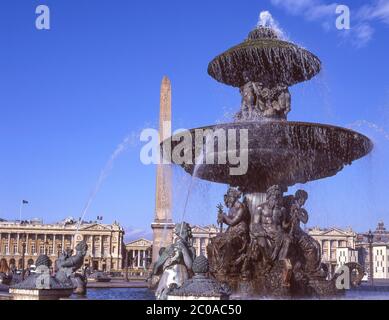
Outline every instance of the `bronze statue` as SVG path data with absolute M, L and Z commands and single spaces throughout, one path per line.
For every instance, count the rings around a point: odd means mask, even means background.
M 254 271 L 258 262 L 262 273 L 267 271 L 273 266 L 274 262 L 287 259 L 291 238 L 284 230 L 287 212 L 285 207 L 283 207 L 283 195 L 281 187 L 277 186 L 273 186 L 268 189 L 266 196 L 266 202 L 257 207 L 252 214 L 250 228 L 250 245 L 246 257 L 243 269 L 245 277 L 249 276 Z
M 155 293 L 156 298 L 159 300 L 163 300 L 167 299 L 167 296 L 170 291 L 181 286 L 191 275 L 192 271 L 192 265 L 195 258 L 195 252 L 192 243 L 192 236 L 191 227 L 186 223 L 184 222 L 175 226 L 173 244 L 169 246 L 165 249 L 160 251 L 160 256 L 153 269 L 152 277 L 157 278 L 158 283 L 158 287 Z
M 70 281 L 73 285 L 74 289 L 74 293 L 82 295 L 86 294 L 86 287 L 87 279 L 85 274 L 75 273 L 84 265 L 84 258 L 88 250 L 88 246 L 84 240 L 75 245 L 76 253 L 77 254 L 73 255 L 73 250 L 65 250 L 56 262 L 56 279 L 63 283 L 67 283 Z
M 289 220 L 286 227 L 295 247 L 297 251 L 301 251 L 303 261 L 299 261 L 299 266 L 303 266 L 302 271 L 307 274 L 313 276 L 317 275 L 322 276 L 325 272 L 321 268 L 321 248 L 319 243 L 305 232 L 301 228 L 300 223 L 307 224 L 309 217 L 308 212 L 303 208 L 308 198 L 308 192 L 299 189 L 291 199 L 293 199 L 290 207 Z M 296 254 L 297 258 L 299 255 L 297 252 Z
M 225 205 L 229 210 L 228 215 L 223 213 L 219 204 L 218 221 L 219 224 L 226 224 L 228 227 L 225 233 L 221 233 L 210 241 L 210 244 L 207 249 L 210 260 L 210 268 L 212 273 L 225 274 L 232 272 L 235 273 L 239 273 L 243 262 L 244 254 L 247 248 L 248 242 L 248 229 L 250 217 L 246 206 L 241 202 L 239 200 L 243 194 L 237 189 L 233 188 L 229 188 L 224 198 Z
M 259 82 L 251 81 L 248 72 L 243 72 L 243 76 L 245 83 L 240 89 L 240 93 L 242 97 L 241 110 L 235 115 L 235 120 L 240 121 L 251 121 L 260 120 L 265 118 L 286 120 L 288 114 L 291 110 L 291 96 L 287 85 L 279 85 L 272 87 L 265 87 L 263 83 Z

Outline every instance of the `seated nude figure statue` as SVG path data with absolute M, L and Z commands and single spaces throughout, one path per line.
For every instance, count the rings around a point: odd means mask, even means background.
M 291 241 L 290 236 L 285 232 L 284 227 L 286 220 L 287 211 L 283 206 L 283 194 L 281 188 L 278 186 L 272 186 L 267 191 L 266 202 L 259 206 L 252 214 L 250 228 L 250 244 L 249 248 L 243 269 L 245 274 L 249 273 L 253 266 L 253 262 L 261 262 L 263 271 L 265 271 L 272 266 L 275 261 L 287 259 L 288 252 Z
M 246 207 L 243 203 L 239 201 L 242 194 L 240 191 L 234 188 L 229 188 L 226 195 L 224 197 L 225 204 L 229 211 L 227 215 L 222 212 L 219 206 L 218 223 L 228 225 L 226 232 L 219 235 L 211 240 L 210 244 L 207 249 L 210 262 L 210 268 L 212 273 L 224 274 L 231 273 L 240 273 L 240 266 L 243 261 L 243 255 L 247 248 L 248 242 L 248 229 L 250 218 L 250 216 Z

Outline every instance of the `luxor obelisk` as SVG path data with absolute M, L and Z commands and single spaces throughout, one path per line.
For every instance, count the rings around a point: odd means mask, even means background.
M 155 219 L 151 226 L 153 231 L 152 263 L 156 262 L 159 256 L 160 247 L 166 247 L 172 243 L 172 232 L 174 225 L 172 218 L 172 171 L 171 164 L 163 164 L 161 159 L 161 163 L 157 166 L 156 189 L 156 198 Z M 160 99 L 160 112 L 159 135 L 160 143 L 171 137 L 171 84 L 169 79 L 165 76 L 162 81 Z

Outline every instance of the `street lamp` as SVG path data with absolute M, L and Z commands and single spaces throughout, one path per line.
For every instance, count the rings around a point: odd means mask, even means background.
M 373 261 L 373 249 L 374 235 L 370 229 L 369 232 L 370 233 L 363 235 L 367 238 L 369 245 L 369 259 L 370 271 L 369 269 L 370 282 L 371 286 L 374 286 L 374 274 L 373 270 L 374 266 Z
M 125 278 L 127 283 L 129 281 L 128 272 L 128 266 L 129 268 L 128 263 L 129 265 L 128 260 L 128 253 L 129 253 L 127 249 L 124 250 L 126 251 L 125 258 L 125 266 L 126 274 Z

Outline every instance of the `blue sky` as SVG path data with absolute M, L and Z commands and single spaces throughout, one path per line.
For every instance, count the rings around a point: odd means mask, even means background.
M 340 31 L 335 28 L 334 2 L 315 0 L 290 0 L 190 1 L 168 0 L 164 1 L 90 0 L 14 0 L 3 3 L 0 21 L 0 217 L 8 219 L 18 218 L 20 199 L 30 200 L 23 212 L 23 219 L 38 217 L 50 223 L 70 216 L 79 217 L 102 170 L 113 152 L 126 136 L 136 137 L 143 128 L 157 127 L 160 83 L 164 75 L 170 76 L 173 88 L 173 128 L 189 128 L 211 124 L 224 119 L 224 113 L 239 109 L 240 98 L 236 89 L 219 84 L 206 74 L 208 62 L 216 55 L 243 40 L 256 23 L 261 10 L 269 10 L 290 39 L 307 48 L 320 57 L 324 66 L 322 74 L 312 81 L 292 87 L 293 101 L 289 119 L 349 126 L 369 136 L 376 143 L 373 154 L 347 168 L 335 177 L 307 184 L 303 187 L 310 193 L 308 207 L 311 217 L 309 225 L 352 227 L 357 230 L 373 229 L 380 219 L 388 223 L 389 148 L 389 64 L 387 58 L 389 51 L 389 1 L 342 1 L 351 8 L 351 31 Z M 155 167 L 141 164 L 139 154 L 142 144 L 135 139 L 131 146 L 117 159 L 86 214 L 85 220 L 94 220 L 97 215 L 103 215 L 106 224 L 118 219 L 125 227 L 130 237 L 147 234 L 154 215 L 155 197 Z M 185 219 L 192 223 L 208 224 L 215 221 L 217 203 L 222 201 L 223 186 L 196 181 L 192 190 Z M 180 170 L 174 169 L 174 217 L 180 219 L 190 179 Z M 35 8 L 40 4 L 48 5 L 51 11 L 51 31 L 40 31 L 35 28 Z

